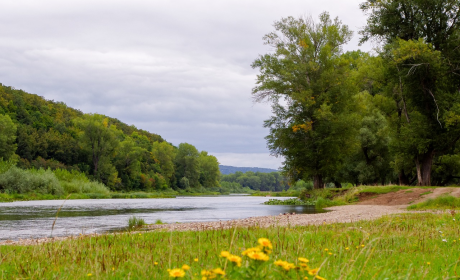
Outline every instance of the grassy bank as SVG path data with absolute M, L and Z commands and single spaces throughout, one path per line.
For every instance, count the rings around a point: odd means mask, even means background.
M 436 209 L 460 209 L 460 198 L 457 198 L 450 195 L 443 195 L 433 199 L 429 199 L 423 202 L 409 206 L 408 209 L 411 210 L 415 210 Z
M 174 198 L 178 196 L 206 196 L 221 195 L 221 193 L 215 192 L 193 193 L 182 193 L 170 190 L 172 191 L 156 192 L 140 192 L 120 193 L 116 192 L 100 193 L 73 193 L 69 195 L 57 195 L 37 193 L 14 194 L 0 193 L 0 202 L 26 201 L 33 200 L 51 200 L 74 199 L 129 199 L 152 198 Z
M 296 269 L 285 270 L 275 265 L 273 261 L 280 260 L 291 262 L 295 267 L 301 264 L 297 257 L 308 258 L 310 268 L 320 268 L 318 275 L 327 279 L 453 279 L 459 272 L 458 265 L 460 254 L 459 214 L 448 214 L 438 215 L 423 213 L 387 217 L 371 222 L 365 221 L 353 223 L 285 228 L 281 227 L 220 230 L 197 232 L 159 232 L 122 234 L 75 238 L 70 240 L 33 246 L 0 246 L 0 279 L 87 279 L 91 277 L 99 279 L 170 279 L 168 269 L 179 268 L 186 264 L 192 268 L 185 273 L 185 279 L 201 279 L 201 269 L 223 268 L 227 274 L 241 272 L 236 279 L 241 279 L 253 272 L 265 279 L 297 279 L 306 276 L 310 279 L 314 279 L 307 272 Z M 264 237 L 273 242 L 273 250 L 268 261 L 256 261 L 241 255 L 242 251 L 256 245 L 259 237 Z M 242 257 L 242 267 L 238 268 L 218 255 L 224 250 Z M 248 270 L 248 266 L 253 268 L 257 267 L 257 272 Z M 249 279 L 258 279 L 253 274 Z
M 267 193 L 271 196 L 290 196 L 297 197 L 302 201 L 294 200 L 280 200 L 274 199 L 268 204 L 277 205 L 315 205 L 316 208 L 322 208 L 350 204 L 354 203 L 359 201 L 360 197 L 370 197 L 402 190 L 409 190 L 416 187 L 397 186 L 390 185 L 388 186 L 365 186 L 342 188 L 307 189 L 291 191 L 287 191 L 277 194 Z M 430 189 L 434 187 L 417 187 L 418 188 L 425 188 Z M 254 195 L 262 195 L 262 193 L 257 193 Z

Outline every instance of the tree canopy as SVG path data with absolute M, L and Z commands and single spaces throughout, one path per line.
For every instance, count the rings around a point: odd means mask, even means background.
M 372 39 L 381 46 L 372 54 L 356 51 L 343 53 L 342 47 L 351 38 L 351 31 L 337 19 L 332 20 L 328 13 L 323 13 L 316 22 L 311 18 L 298 18 L 288 17 L 274 23 L 275 31 L 264 36 L 264 43 L 272 47 L 273 51 L 257 58 L 251 66 L 260 70 L 253 92 L 256 101 L 268 100 L 272 106 L 273 116 L 263 124 L 271 129 L 266 141 L 272 153 L 285 157 L 284 172 L 293 181 L 302 180 L 313 180 L 315 189 L 323 187 L 325 181 L 340 187 L 340 182 L 350 182 L 354 184 L 385 184 L 393 182 L 426 186 L 434 184 L 443 185 L 457 183 L 460 175 L 459 148 L 460 130 L 460 0 L 441 1 L 433 0 L 402 0 L 390 1 L 368 0 L 359 6 L 368 15 L 367 24 L 360 32 L 362 43 Z

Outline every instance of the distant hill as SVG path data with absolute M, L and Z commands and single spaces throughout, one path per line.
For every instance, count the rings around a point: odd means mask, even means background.
M 250 167 L 237 167 L 231 166 L 219 165 L 219 167 L 221 174 L 226 175 L 235 173 L 238 171 L 245 173 L 246 172 L 250 171 L 254 172 L 269 173 L 274 172 L 278 172 L 278 170 L 266 168 Z

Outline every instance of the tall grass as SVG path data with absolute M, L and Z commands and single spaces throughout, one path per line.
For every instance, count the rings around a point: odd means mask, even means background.
M 411 205 L 407 208 L 410 210 L 434 209 L 459 209 L 460 207 L 460 198 L 457 198 L 450 195 L 443 195 L 433 199 L 429 199 L 423 202 L 417 204 Z
M 366 221 L 313 226 L 259 228 L 261 227 L 221 229 L 193 232 L 166 232 L 160 231 L 145 233 L 117 234 L 74 238 L 69 240 L 31 246 L 0 246 L 0 279 L 84 279 L 91 277 L 98 279 L 170 279 L 167 269 L 182 267 L 185 263 L 191 267 L 184 279 L 201 279 L 201 269 L 228 268 L 231 264 L 218 255 L 224 250 L 236 255 L 255 244 L 260 237 L 264 237 L 273 242 L 273 250 L 266 265 L 260 266 L 260 273 L 266 273 L 265 279 L 298 279 L 297 272 L 293 271 L 285 274 L 272 263 L 278 259 L 298 264 L 298 257 L 306 257 L 309 261 L 308 265 L 313 268 L 321 267 L 319 275 L 328 279 L 455 279 L 460 272 L 459 263 L 460 251 L 459 214 L 452 215 L 448 214 L 438 215 L 424 213 L 385 217 L 375 221 Z M 243 266 L 250 261 L 247 257 L 243 257 Z M 242 277 L 238 279 L 251 279 Z
M 128 223 L 128 229 L 130 230 L 143 227 L 143 226 L 147 224 L 145 223 L 144 219 L 134 216 L 133 216 L 129 218 Z

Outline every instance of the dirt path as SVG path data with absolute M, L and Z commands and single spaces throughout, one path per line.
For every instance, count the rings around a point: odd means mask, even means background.
M 429 199 L 435 198 L 441 195 L 445 194 L 449 194 L 456 197 L 460 197 L 460 188 L 456 187 L 443 187 L 441 188 L 414 188 L 406 190 L 402 190 L 395 192 L 380 195 L 370 194 L 365 193 L 360 195 L 360 201 L 357 205 L 407 205 L 415 203 L 419 203 Z

